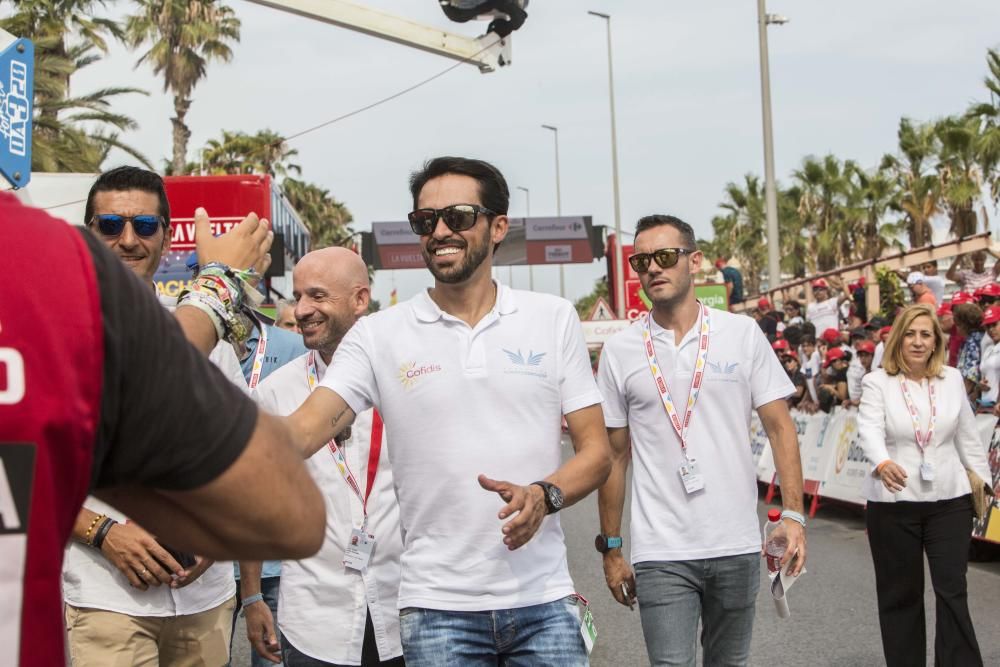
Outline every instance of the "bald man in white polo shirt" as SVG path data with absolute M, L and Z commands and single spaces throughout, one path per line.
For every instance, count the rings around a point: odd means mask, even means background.
M 402 543 L 389 454 L 380 419 L 370 409 L 359 414 L 346 440 L 338 445 L 331 443 L 307 459 L 308 469 L 324 493 L 327 513 L 326 537 L 320 552 L 307 560 L 282 562 L 278 604 L 279 643 L 271 610 L 261 597 L 261 562 L 240 562 L 248 638 L 259 655 L 289 667 L 319 667 L 347 665 L 402 667 L 397 601 Z M 347 331 L 368 311 L 370 291 L 367 267 L 357 254 L 345 248 L 333 247 L 307 253 L 294 268 L 295 318 L 308 351 L 262 381 L 254 394 L 260 405 L 273 414 L 288 415 L 297 409 L 325 376 L 329 362 Z M 377 539 L 378 548 L 365 564 L 345 563 L 353 534 L 362 527 Z
M 783 563 L 797 554 L 789 569 L 794 573 L 801 569 L 806 556 L 802 495 L 802 476 L 796 432 L 784 399 L 795 391 L 762 332 L 751 318 L 706 307 L 694 297 L 694 278 L 702 260 L 691 226 L 673 216 L 655 215 L 641 219 L 636 227 L 635 254 L 628 258 L 653 306 L 650 316 L 614 336 L 603 347 L 598 376 L 613 455 L 613 470 L 599 492 L 600 533 L 596 547 L 603 552 L 606 580 L 616 601 L 629 605 L 637 595 L 649 660 L 654 665 L 695 665 L 699 618 L 701 622 L 704 665 L 750 665 L 749 650 L 760 575 L 761 533 L 756 514 L 757 488 L 749 434 L 750 411 L 756 410 L 768 434 L 782 488 L 784 526 L 790 539 Z M 621 521 L 629 462 L 634 463 L 631 522 L 631 556 L 635 574 L 621 555 Z
M 486 162 L 462 158 L 436 158 L 410 178 L 414 209 L 408 216 L 435 285 L 405 303 L 361 319 L 344 338 L 321 385 L 288 422 L 309 455 L 361 412 L 375 405 L 383 417 L 391 441 L 393 470 L 403 535 L 399 604 L 402 644 L 407 665 L 498 665 L 516 659 L 520 664 L 587 665 L 588 659 L 580 629 L 581 613 L 569 573 L 558 510 L 583 498 L 605 481 L 611 463 L 607 436 L 578 316 L 570 302 L 548 295 L 512 290 L 491 280 L 492 254 L 507 232 L 508 187 L 500 172 Z M 561 463 L 561 418 L 565 415 L 576 454 Z

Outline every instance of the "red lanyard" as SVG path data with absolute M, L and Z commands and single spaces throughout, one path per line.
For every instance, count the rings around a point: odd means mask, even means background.
M 643 321 L 643 333 L 644 345 L 651 372 L 670 422 L 679 437 L 682 450 L 686 457 L 687 435 L 696 402 L 700 393 L 708 352 L 710 321 L 708 308 L 699 300 L 700 312 L 699 340 L 697 355 L 683 420 L 679 416 L 655 355 L 651 333 L 651 312 Z
M 917 446 L 923 456 L 925 448 L 929 447 L 933 436 L 936 424 L 936 416 L 935 393 L 932 379 L 928 377 L 928 392 L 930 408 L 930 417 L 927 431 L 923 438 L 921 437 L 919 419 L 919 415 L 912 398 L 904 376 L 900 373 L 899 380 L 904 399 L 912 420 L 915 438 Z
M 339 471 L 348 485 L 362 503 L 364 518 L 363 528 L 368 522 L 367 503 L 372 491 L 377 472 L 382 442 L 383 424 L 381 417 L 377 411 L 373 411 L 373 416 L 367 472 L 367 486 L 364 494 L 348 464 L 342 448 L 336 444 L 335 440 L 331 440 L 327 444 Z M 310 351 L 307 360 L 307 378 L 310 390 L 314 390 L 319 381 L 315 358 L 316 352 Z
M 259 332 L 259 337 L 253 360 L 252 371 L 248 385 L 249 389 L 252 390 L 257 386 L 261 378 L 264 356 L 267 344 L 267 333 L 265 324 L 259 322 L 255 323 Z

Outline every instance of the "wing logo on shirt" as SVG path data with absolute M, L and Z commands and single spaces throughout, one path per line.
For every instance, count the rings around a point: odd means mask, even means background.
M 526 357 L 519 348 L 516 352 L 503 348 L 501 348 L 509 362 L 509 366 L 504 369 L 504 373 L 526 375 L 530 375 L 543 378 L 548 376 L 541 366 L 542 362 L 547 353 L 543 352 L 535 353 L 530 349 Z
M 707 364 L 712 371 L 719 374 L 731 375 L 735 373 L 739 365 L 739 362 L 732 362 L 730 363 L 706 361 Z

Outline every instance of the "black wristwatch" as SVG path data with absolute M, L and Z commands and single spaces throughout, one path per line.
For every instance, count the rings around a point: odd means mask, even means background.
M 539 486 L 543 489 L 545 502 L 548 514 L 552 514 L 557 512 L 563 508 L 564 504 L 564 497 L 562 491 L 555 485 L 551 483 L 543 481 L 538 481 L 531 483 Z
M 603 554 L 613 549 L 621 548 L 623 543 L 622 537 L 618 536 L 609 536 L 602 534 L 598 534 L 595 539 L 595 547 L 597 551 Z

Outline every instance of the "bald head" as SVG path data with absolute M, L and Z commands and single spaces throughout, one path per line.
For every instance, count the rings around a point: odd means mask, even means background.
M 304 272 L 321 279 L 331 288 L 335 285 L 352 288 L 359 287 L 369 288 L 369 281 L 367 268 L 364 262 L 357 253 L 342 247 L 328 247 L 307 253 L 296 265 L 293 271 L 293 275 Z
M 293 271 L 293 293 L 297 301 L 295 316 L 303 336 L 303 341 L 307 348 L 318 350 L 328 363 L 340 341 L 356 320 L 367 312 L 370 299 L 370 290 L 367 267 L 363 261 L 356 253 L 342 247 L 330 247 L 308 253 L 296 265 Z

